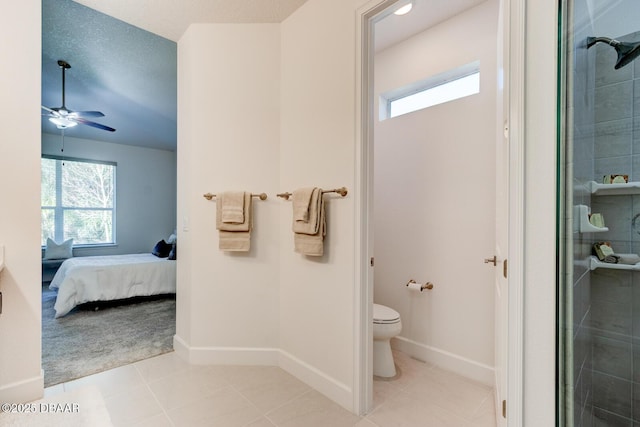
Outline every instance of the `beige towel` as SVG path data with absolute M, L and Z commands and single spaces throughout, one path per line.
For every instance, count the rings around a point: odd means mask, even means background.
M 222 211 L 223 207 L 221 203 L 216 203 L 216 227 L 219 231 L 219 249 L 225 251 L 237 251 L 248 252 L 250 249 L 250 241 L 252 225 L 252 198 L 250 192 L 244 192 L 244 208 L 243 212 L 244 222 L 240 224 L 226 223 L 222 222 Z
M 221 207 L 221 221 L 224 223 L 237 224 L 241 224 L 245 222 L 244 214 L 245 206 L 245 200 L 246 192 L 238 191 L 231 191 L 229 192 L 225 192 L 217 196 L 217 205 Z
M 241 223 L 227 223 L 223 222 L 223 212 L 225 193 L 222 194 L 220 199 L 216 198 L 216 229 L 224 231 L 250 231 L 251 227 L 251 202 L 252 200 L 250 192 L 244 192 L 243 195 L 244 199 L 243 203 L 244 209 L 243 216 L 245 220 Z
M 224 251 L 239 252 L 248 252 L 250 249 L 250 232 L 232 232 L 219 230 L 219 249 Z
M 299 233 L 303 234 L 314 235 L 319 232 L 321 225 L 321 215 L 320 217 L 321 210 L 320 208 L 323 204 L 322 189 L 318 188 L 314 188 L 311 195 L 309 207 L 308 218 L 307 222 L 294 220 L 292 226 L 293 233 Z M 297 190 L 293 192 L 295 194 Z
M 315 189 L 315 187 L 306 187 L 294 191 L 292 196 L 293 216 L 293 220 L 296 221 L 309 222 L 309 214 L 311 201 L 313 192 Z
M 309 256 L 322 256 L 324 246 L 323 241 L 326 234 L 326 220 L 325 209 L 323 199 L 320 191 L 319 202 L 321 203 L 317 209 L 318 217 L 318 229 L 315 234 L 299 233 L 294 233 L 294 251 Z

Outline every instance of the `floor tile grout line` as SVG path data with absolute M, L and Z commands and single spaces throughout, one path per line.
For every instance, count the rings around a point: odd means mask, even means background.
M 100 386 L 96 384 L 91 381 L 86 385 L 90 385 L 95 386 L 100 394 L 106 409 L 111 418 L 112 415 L 107 405 L 107 400 L 117 397 L 117 394 L 109 395 L 105 395 L 104 391 Z M 69 393 L 73 391 L 73 389 L 67 389 L 67 384 L 77 381 L 83 378 L 87 378 L 107 372 L 112 370 L 107 370 L 93 374 L 89 376 L 76 379 L 58 384 L 62 386 L 62 393 Z M 133 366 L 136 373 L 142 381 L 142 383 L 131 386 L 127 386 L 125 390 L 129 391 L 133 388 L 142 387 L 148 387 L 148 385 L 135 365 L 135 362 L 129 365 Z M 161 409 L 162 409 L 164 413 L 164 409 L 157 400 L 153 393 L 149 388 L 149 390 Z M 171 425 L 176 427 L 170 419 Z M 113 369 L 120 368 L 118 367 Z M 142 422 L 143 420 L 139 421 Z
M 254 408 L 255 408 L 259 415 L 257 418 L 245 423 L 243 427 L 245 427 L 253 423 L 261 418 L 266 418 L 263 412 L 254 403 L 233 384 L 229 381 L 229 388 L 230 388 L 241 396 L 248 404 Z M 224 380 L 227 381 L 228 383 L 228 380 Z
M 434 402 L 430 402 L 431 405 L 435 406 L 449 414 L 453 415 L 464 420 L 464 421 L 472 423 L 474 422 L 473 418 L 476 412 L 475 411 L 468 417 L 464 415 L 458 414 L 457 414 L 449 409 L 439 404 Z
M 279 427 L 279 424 L 274 421 L 269 415 L 281 408 L 299 399 L 305 395 L 315 392 L 319 393 L 322 397 L 326 398 L 323 394 L 318 391 L 307 385 L 308 389 L 297 396 L 270 410 L 263 415 L 264 417 L 276 427 Z M 365 416 L 361 416 L 356 414 L 352 414 L 357 417 L 359 422 L 366 418 Z M 330 402 L 336 404 L 339 408 L 344 409 L 344 408 L 331 400 L 327 398 Z M 379 427 L 378 424 L 374 423 L 375 427 Z M 367 420 L 371 422 L 371 420 Z
M 263 411 L 255 405 L 248 396 L 247 396 L 235 385 L 229 379 L 224 379 L 225 384 L 219 389 L 230 388 L 236 392 L 253 407 L 254 407 L 261 416 L 248 423 L 255 421 L 261 417 L 265 418 L 272 424 L 276 425 L 274 421 L 266 415 L 267 414 L 295 400 L 308 392 L 312 391 L 312 388 L 305 384 L 307 389 L 278 406 L 266 412 Z M 176 425 L 169 416 L 165 407 L 161 405 L 152 389 L 150 388 L 150 384 L 157 382 L 170 377 L 172 375 L 181 375 L 189 372 L 189 368 L 181 369 L 156 379 L 149 381 L 143 377 L 143 380 L 151 392 L 155 399 L 160 405 L 163 411 L 174 427 Z M 177 409 L 186 405 L 185 404 L 172 409 Z
M 280 405 L 275 407 L 268 411 L 263 414 L 263 416 L 271 422 L 274 426 L 278 427 L 278 424 L 269 415 L 300 398 L 306 394 L 310 393 L 315 390 L 309 386 L 309 389 L 303 392 L 297 396 L 288 400 Z
M 392 401 L 399 398 L 402 394 L 409 395 L 410 397 L 410 393 L 408 393 L 403 390 L 399 390 L 399 392 L 394 395 L 387 398 L 382 402 L 371 410 L 364 418 L 366 418 L 373 423 L 372 419 L 367 418 L 372 415 L 388 404 Z
M 407 376 L 407 383 L 402 387 L 391 382 L 387 383 L 393 388 L 394 393 L 386 397 L 366 415 L 357 417 L 359 422 L 365 419 L 374 426 L 380 427 L 378 423 L 374 422 L 370 417 L 402 396 L 412 397 L 414 395 L 406 390 L 422 381 L 428 381 L 428 372 L 435 372 L 439 369 L 446 375 L 450 374 L 455 377 L 467 380 L 472 384 L 479 383 L 456 373 L 444 370 L 433 364 L 428 365 L 414 370 L 412 365 L 407 365 L 408 370 L 413 370 L 412 375 Z M 168 414 L 169 410 L 162 404 L 151 386 L 158 382 L 174 376 L 188 376 L 191 371 L 191 367 L 196 366 L 188 363 L 184 366 L 179 366 L 164 373 L 159 378 L 146 378 L 143 374 L 143 366 L 137 362 L 132 364 L 136 374 L 143 382 L 134 385 L 128 384 L 122 391 L 129 391 L 135 388 L 143 386 L 151 393 L 153 399 L 162 411 L 140 420 L 136 423 L 142 423 L 146 422 L 162 413 L 171 426 L 175 427 L 175 423 Z M 297 393 L 278 405 L 268 410 L 262 410 L 236 385 L 227 376 L 221 376 L 218 390 L 228 388 L 236 392 L 252 407 L 260 414 L 257 418 L 244 424 L 246 426 L 263 418 L 274 426 L 279 427 L 273 418 L 274 412 L 317 390 L 303 383 L 306 389 Z M 462 419 L 471 426 L 476 425 L 478 415 L 485 404 L 492 398 L 494 391 L 492 387 L 487 387 L 487 392 L 475 407 L 469 416 L 459 414 L 451 409 L 430 401 L 430 403 L 445 413 Z M 70 392 L 68 382 L 60 384 L 62 393 Z M 205 393 L 200 396 L 206 398 L 209 393 Z M 280 382 L 276 381 L 268 383 L 278 384 Z M 101 396 L 105 397 L 101 388 Z M 112 397 L 118 396 L 115 392 Z M 176 407 L 183 407 L 187 404 Z
M 161 403 L 156 395 L 151 388 L 148 380 L 143 376 L 138 367 L 134 363 L 134 366 L 138 372 L 138 374 L 142 377 L 144 384 L 160 408 L 161 408 L 162 412 L 165 416 L 165 417 L 169 422 L 172 427 L 175 427 L 175 424 L 173 420 L 169 415 L 166 408 Z
M 263 417 L 267 419 L 270 423 L 276 425 L 268 418 L 267 418 L 266 414 L 267 413 L 258 408 L 256 404 L 252 401 L 239 389 L 233 384 L 230 384 L 230 388 L 231 388 L 235 391 L 245 400 L 253 407 L 255 408 L 260 415 L 259 417 L 254 420 L 249 422 L 250 423 L 245 424 L 245 426 L 250 424 L 259 419 Z
M 474 418 L 478 411 L 482 406 L 486 400 L 490 397 L 492 392 L 490 390 L 487 394 L 474 409 L 470 416 L 460 415 L 462 414 L 457 414 L 450 409 L 443 406 L 442 405 L 432 401 L 428 402 L 428 404 L 435 406 L 444 411 L 450 414 L 463 419 L 468 422 L 474 422 Z M 388 404 L 390 400 L 398 399 L 400 395 L 396 395 L 386 400 L 371 412 L 374 413 L 381 407 Z M 400 394 L 415 401 L 413 394 L 403 389 Z
M 486 402 L 490 399 L 491 399 L 495 398 L 493 397 L 494 391 L 492 390 L 490 390 L 485 397 L 481 402 L 476 408 L 473 413 L 472 418 L 475 418 L 478 414 L 478 413 L 485 403 Z M 492 406 L 492 411 L 493 409 L 493 404 Z
M 151 387 L 151 385 L 158 382 L 168 378 L 173 375 L 180 375 L 180 376 L 190 373 L 190 367 L 204 367 L 206 368 L 210 366 L 204 365 L 191 365 L 184 369 L 180 369 L 174 372 L 146 383 L 150 391 L 156 400 L 160 405 L 166 415 L 171 421 L 172 425 L 175 425 L 172 420 L 167 411 L 175 410 L 183 408 L 187 406 L 192 403 L 186 403 L 182 404 L 170 409 L 164 407 L 159 401 L 155 393 Z M 233 389 L 232 385 L 227 379 L 221 379 L 224 383 L 214 390 L 207 390 L 202 393 L 199 397 L 205 398 L 209 397 L 212 393 L 226 389 L 232 389 L 236 392 L 238 390 Z
M 360 420 L 365 419 L 372 424 L 377 427 L 382 427 L 377 423 L 373 421 L 373 420 L 369 418 L 370 417 L 368 416 L 372 414 L 367 414 L 366 416 L 362 416 Z M 372 411 L 372 413 L 374 412 L 376 411 Z

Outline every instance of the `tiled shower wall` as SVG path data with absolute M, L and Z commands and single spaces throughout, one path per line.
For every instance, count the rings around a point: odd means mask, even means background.
M 598 426 L 640 426 L 640 272 L 597 269 L 590 273 L 590 311 L 592 363 L 592 382 L 590 403 L 593 407 L 593 424 L 582 424 Z M 591 56 L 595 58 L 594 77 L 595 81 L 594 104 L 594 118 L 593 179 L 600 183 L 604 174 L 629 174 L 629 181 L 640 181 L 640 65 L 638 61 L 618 70 L 614 69 L 617 52 L 610 46 L 600 43 L 591 48 Z M 591 196 L 591 211 L 603 213 L 609 232 L 586 235 L 592 241 L 609 241 L 617 253 L 640 253 L 640 195 L 624 195 L 620 196 Z M 640 32 L 619 39 L 639 40 Z
M 577 0 L 572 2 L 573 8 L 567 30 L 571 33 L 569 45 L 574 46 L 567 60 L 569 71 L 566 87 L 568 108 L 566 157 L 567 169 L 566 182 L 568 199 L 566 204 L 568 210 L 577 205 L 591 206 L 591 194 L 585 190 L 587 183 L 593 179 L 594 161 L 594 93 L 595 79 L 593 71 L 596 59 L 585 49 L 580 47 L 591 32 L 588 26 L 573 24 L 588 22 L 588 9 L 586 0 Z M 593 236 L 569 230 L 572 236 L 571 253 L 573 267 L 567 281 L 572 284 L 571 293 L 567 292 L 567 296 L 572 302 L 572 328 L 571 332 L 573 340 L 572 352 L 568 353 L 569 363 L 566 368 L 572 374 L 573 394 L 572 399 L 573 427 L 592 427 L 593 414 L 592 397 L 593 375 L 592 371 L 591 308 L 591 276 L 588 264 Z

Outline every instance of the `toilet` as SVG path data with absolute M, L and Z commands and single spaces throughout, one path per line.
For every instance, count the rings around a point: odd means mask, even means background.
M 395 377 L 396 371 L 390 344 L 390 339 L 398 335 L 403 330 L 399 313 L 392 309 L 386 306 L 378 304 L 373 304 L 373 375 L 381 377 Z

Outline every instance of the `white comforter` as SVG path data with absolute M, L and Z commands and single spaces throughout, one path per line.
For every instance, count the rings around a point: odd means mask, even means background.
M 63 316 L 73 309 L 76 305 L 93 301 L 106 301 L 141 296 L 176 293 L 176 261 L 165 258 L 159 258 L 151 254 L 128 254 L 126 255 L 76 257 L 65 260 L 59 268 L 50 285 L 49 289 L 57 289 L 58 293 L 55 305 L 56 318 Z

